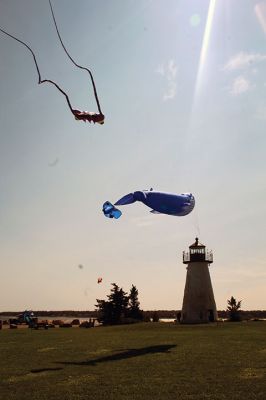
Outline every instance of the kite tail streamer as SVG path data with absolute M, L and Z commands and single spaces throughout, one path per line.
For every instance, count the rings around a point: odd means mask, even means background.
M 49 0 L 50 7 L 53 19 L 57 33 L 58 37 L 63 48 L 68 57 L 75 66 L 81 69 L 85 70 L 89 73 L 91 80 L 94 92 L 94 94 L 98 109 L 99 113 L 103 115 L 101 109 L 97 93 L 96 87 L 92 73 L 89 69 L 78 64 L 75 61 L 71 56 L 65 46 L 62 40 L 57 24 L 54 13 L 53 8 L 51 2 L 51 0 Z
M 26 43 L 21 40 L 10 34 L 4 30 L 0 28 L 0 31 L 8 36 L 12 38 L 26 47 L 31 53 L 33 57 L 36 68 L 38 75 L 38 84 L 46 83 L 50 83 L 56 87 L 65 97 L 68 105 L 72 113 L 75 115 L 69 99 L 67 94 L 53 81 L 48 79 L 42 80 L 38 64 L 36 58 L 36 57 L 33 51 Z

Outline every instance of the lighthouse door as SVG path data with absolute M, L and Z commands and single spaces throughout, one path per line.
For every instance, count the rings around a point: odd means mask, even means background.
M 212 309 L 210 309 L 208 310 L 209 314 L 208 316 L 209 322 L 214 322 L 214 313 Z

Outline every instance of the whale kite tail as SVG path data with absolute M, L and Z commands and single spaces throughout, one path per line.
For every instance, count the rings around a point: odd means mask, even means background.
M 130 193 L 124 196 L 119 200 L 114 204 L 116 205 L 124 205 L 131 204 L 137 201 L 133 193 Z

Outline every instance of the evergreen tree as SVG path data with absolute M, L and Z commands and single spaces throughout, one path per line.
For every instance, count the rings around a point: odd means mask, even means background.
M 137 286 L 132 285 L 131 290 L 130 288 L 130 293 L 128 297 L 129 302 L 128 315 L 131 318 L 138 320 L 142 320 L 143 318 L 143 312 L 140 310 L 139 305 L 140 307 L 140 303 L 138 300 L 138 291 L 136 287 Z
M 236 300 L 232 295 L 230 300 L 227 300 L 228 306 L 227 305 L 227 310 L 229 314 L 229 320 L 234 322 L 236 321 L 240 321 L 241 319 L 240 310 L 242 301 L 236 301 Z
M 111 325 L 112 323 L 113 310 L 113 306 L 112 303 L 108 302 L 108 301 L 96 299 L 97 303 L 96 307 L 99 314 L 98 319 L 98 321 L 104 324 L 105 325 Z
M 117 324 L 122 321 L 121 320 L 122 317 L 125 317 L 127 308 L 128 306 L 128 297 L 126 292 L 124 292 L 122 288 L 119 288 L 117 284 L 113 283 L 112 285 L 113 287 L 111 290 L 111 294 L 107 296 L 109 300 L 109 301 L 112 305 L 112 318 L 113 324 Z
M 123 318 L 126 314 L 128 303 L 128 297 L 126 292 L 124 292 L 122 288 L 119 288 L 117 284 L 113 283 L 112 285 L 111 294 L 106 297 L 108 297 L 108 301 L 96 299 L 97 303 L 96 308 L 98 309 L 99 315 L 98 320 L 105 325 L 109 325 L 119 324 Z

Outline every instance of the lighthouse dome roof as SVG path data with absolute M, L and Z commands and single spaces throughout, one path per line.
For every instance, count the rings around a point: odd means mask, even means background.
M 195 242 L 188 247 L 191 248 L 205 248 L 206 246 L 204 244 L 200 243 L 197 237 L 195 238 Z

